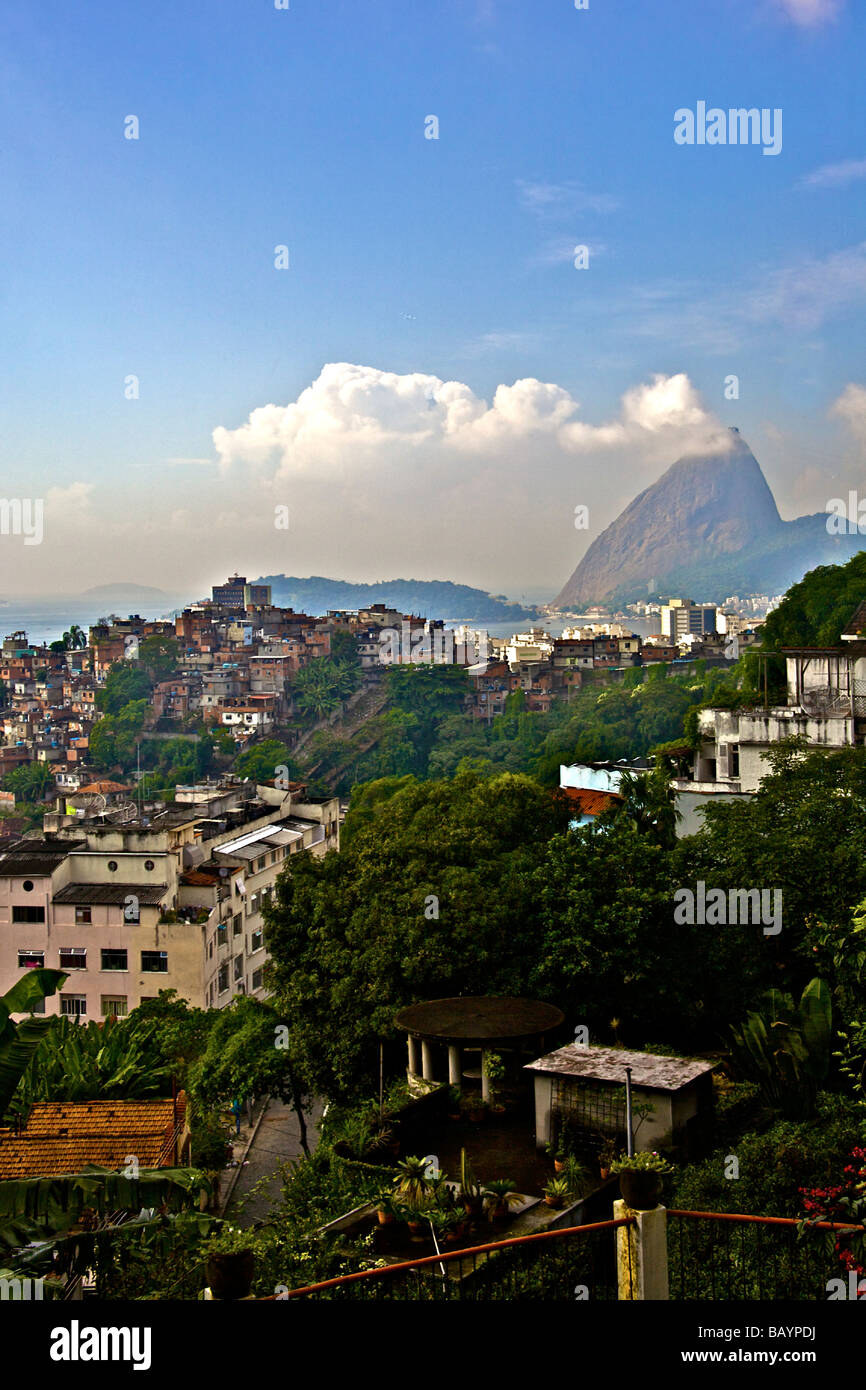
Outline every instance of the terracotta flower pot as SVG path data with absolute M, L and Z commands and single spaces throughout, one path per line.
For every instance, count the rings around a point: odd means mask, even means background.
M 378 1221 L 381 1226 L 394 1224 L 395 1218 L 393 1214 L 389 1212 L 378 1210 L 377 1215 Z
M 636 1210 L 651 1210 L 657 1207 L 662 1185 L 661 1175 L 650 1169 L 624 1169 L 619 1174 L 621 1196 L 628 1206 Z
M 554 1159 L 554 1169 L 557 1174 L 561 1174 L 564 1170 L 566 1165 L 565 1160 L 559 1159 Z
M 227 1301 L 246 1298 L 250 1294 L 255 1265 L 255 1253 L 251 1250 L 227 1254 L 212 1254 L 206 1258 L 206 1274 L 208 1285 L 216 1299 Z
M 545 1195 L 544 1200 L 545 1204 L 554 1209 L 558 1208 L 562 1206 L 562 1198 L 549 1195 Z

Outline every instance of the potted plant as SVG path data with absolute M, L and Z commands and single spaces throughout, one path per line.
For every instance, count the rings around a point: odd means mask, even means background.
M 490 1052 L 485 1055 L 484 1069 L 489 1082 L 491 1082 L 489 1107 L 492 1113 L 498 1115 L 504 1114 L 506 1107 L 501 1102 L 497 1083 L 501 1082 L 506 1072 L 505 1064 L 501 1056 L 497 1053 Z
M 636 1210 L 651 1210 L 657 1206 L 661 1190 L 663 1176 L 674 1171 L 673 1166 L 656 1152 L 643 1151 L 630 1156 L 622 1155 L 612 1163 L 612 1171 L 619 1176 L 621 1196 L 628 1206 Z
M 472 1123 L 480 1123 L 484 1118 L 487 1107 L 486 1103 L 479 1092 L 473 1092 L 468 1096 L 464 1096 L 461 1102 L 461 1110 L 465 1112 Z
M 467 1216 L 470 1220 L 477 1220 L 483 1212 L 484 1196 L 484 1190 L 476 1180 L 466 1153 L 465 1149 L 461 1149 L 461 1167 L 460 1198 Z
M 447 1243 L 449 1234 L 456 1230 L 457 1222 L 457 1214 L 452 1210 L 447 1210 L 441 1207 L 433 1207 L 425 1213 L 426 1219 L 432 1226 L 438 1238 Z
M 552 1208 L 561 1208 L 569 1193 L 568 1181 L 563 1177 L 556 1177 L 547 1183 L 543 1190 L 545 1203 Z
M 590 1186 L 592 1182 L 592 1176 L 584 1164 L 574 1155 L 569 1155 L 566 1160 L 563 1175 L 568 1187 L 568 1192 L 570 1200 L 578 1200 Z
M 614 1139 L 605 1137 L 599 1150 L 598 1158 L 600 1175 L 604 1181 L 610 1176 L 611 1167 L 617 1156 L 617 1148 Z
M 568 1153 L 565 1147 L 561 1141 L 549 1143 L 546 1147 L 546 1154 L 553 1159 L 554 1165 L 555 1173 L 561 1174 L 565 1168 L 568 1157 Z
M 205 1266 L 208 1285 L 216 1299 L 228 1301 L 248 1298 L 251 1289 L 255 1265 L 253 1238 L 251 1232 L 225 1225 L 205 1243 Z
M 398 1163 L 396 1175 L 394 1179 L 394 1196 L 411 1211 L 419 1211 L 426 1203 L 429 1196 L 429 1180 L 427 1176 L 427 1160 L 414 1156 L 408 1156 Z
M 399 1205 L 395 1201 L 392 1194 L 385 1192 L 380 1197 L 376 1205 L 377 1218 L 380 1225 L 393 1225 L 397 1219 L 399 1209 Z
M 490 1201 L 490 1212 L 491 1220 L 495 1222 L 503 1221 L 507 1216 L 510 1207 L 520 1203 L 522 1197 L 514 1189 L 514 1182 L 510 1179 L 496 1179 L 487 1183 L 485 1190 L 485 1195 Z

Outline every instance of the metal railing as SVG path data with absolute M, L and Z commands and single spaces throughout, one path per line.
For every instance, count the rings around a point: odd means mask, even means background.
M 682 1300 L 818 1301 L 826 1299 L 828 1282 L 843 1273 L 835 1247 L 839 1231 L 863 1232 L 863 1227 L 829 1223 L 813 1223 L 804 1227 L 795 1219 L 668 1209 L 667 1214 L 667 1234 L 670 1299 Z
M 418 1301 L 536 1301 L 617 1300 L 616 1258 L 613 1231 L 633 1223 L 633 1218 L 624 1218 L 507 1239 L 456 1251 L 445 1249 L 439 1254 L 368 1269 L 288 1291 L 282 1298 L 304 1298 Z

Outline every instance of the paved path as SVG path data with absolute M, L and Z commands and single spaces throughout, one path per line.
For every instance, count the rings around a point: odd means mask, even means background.
M 247 1160 L 238 1178 L 225 1214 L 243 1228 L 267 1217 L 279 1198 L 282 1185 L 281 1167 L 290 1160 L 303 1157 L 297 1116 L 293 1108 L 274 1098 L 269 1103 L 247 1154 Z M 308 1144 L 311 1152 L 315 1151 L 319 1136 L 317 1123 L 321 1115 L 321 1103 L 314 1102 L 311 1111 L 306 1112 Z M 256 1194 L 244 1202 L 242 1211 L 237 1210 L 240 1203 L 263 1178 L 267 1180 Z M 234 1151 L 240 1157 L 240 1149 Z

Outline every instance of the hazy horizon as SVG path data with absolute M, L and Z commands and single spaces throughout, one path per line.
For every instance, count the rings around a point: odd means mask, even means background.
M 44 539 L 0 536 L 0 592 L 52 596 L 74 576 L 75 591 L 122 578 L 195 597 L 226 573 L 320 575 L 370 583 L 385 576 L 451 580 L 509 596 L 558 593 L 591 541 L 681 454 L 714 447 L 735 424 L 751 446 L 785 519 L 826 509 L 828 499 L 861 485 L 866 424 L 863 311 L 866 294 L 866 157 L 858 136 L 866 13 L 848 0 L 730 0 L 724 7 L 695 7 L 690 0 L 537 12 L 518 0 L 444 0 L 435 16 L 386 0 L 373 7 L 239 7 L 235 0 L 214 0 L 207 13 L 155 0 L 135 24 L 123 9 L 94 0 L 74 9 L 19 9 L 1 18 L 7 138 L 4 142 L 2 401 L 4 487 L 11 497 L 44 499 Z M 700 105 L 779 111 L 779 150 L 676 142 L 675 112 Z M 588 507 L 589 528 L 575 530 L 575 507 Z

